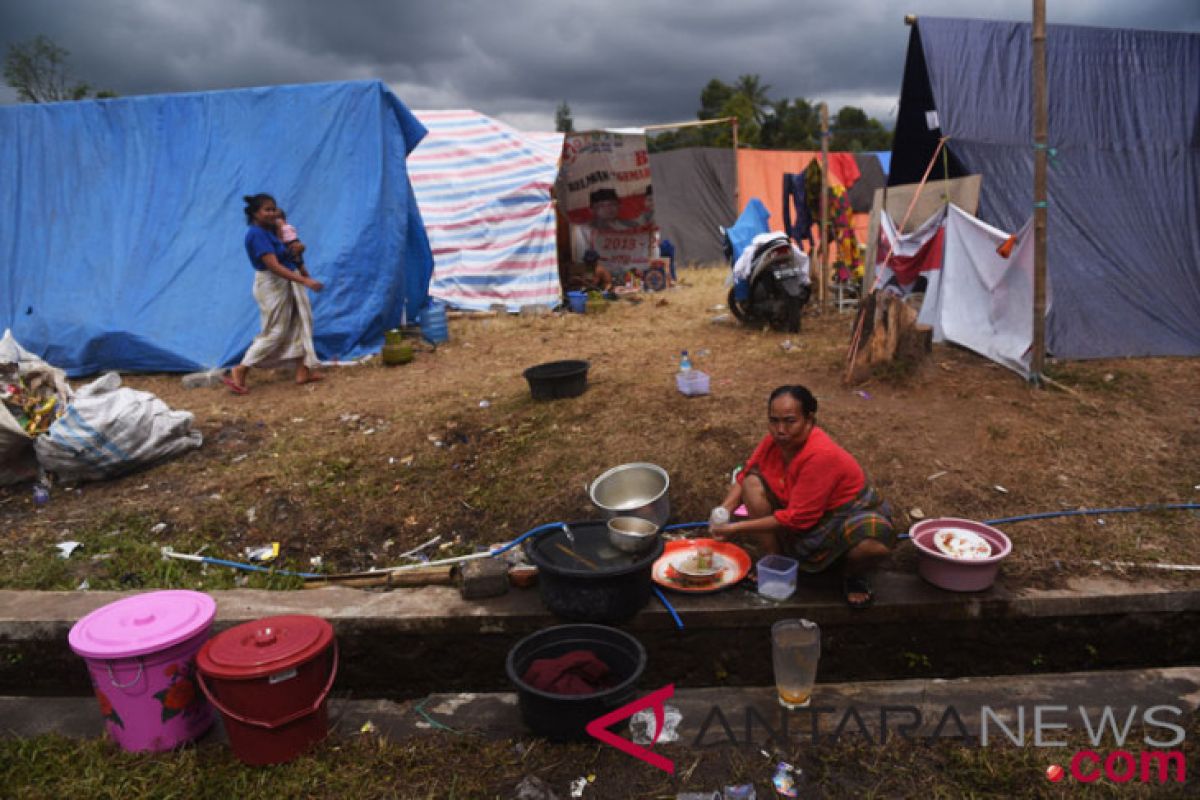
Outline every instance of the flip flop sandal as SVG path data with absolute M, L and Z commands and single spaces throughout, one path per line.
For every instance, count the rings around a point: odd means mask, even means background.
M 249 389 L 234 382 L 232 378 L 226 376 L 221 378 L 222 383 L 235 395 L 246 395 L 249 393 Z
M 843 579 L 843 593 L 849 607 L 853 609 L 865 609 L 872 606 L 875 598 L 872 586 L 866 578 L 854 576 L 848 576 Z M 852 602 L 849 596 L 853 594 L 866 594 L 867 600 Z

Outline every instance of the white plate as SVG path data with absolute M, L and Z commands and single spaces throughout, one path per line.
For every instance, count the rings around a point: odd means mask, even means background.
M 960 560 L 981 560 L 989 558 L 993 555 L 992 546 L 988 540 L 974 531 L 958 528 L 945 528 L 936 532 L 933 537 L 934 544 L 940 552 L 952 558 Z

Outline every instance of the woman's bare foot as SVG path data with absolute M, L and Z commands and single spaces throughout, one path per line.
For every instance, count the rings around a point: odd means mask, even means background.
M 230 382 L 243 391 L 247 390 L 246 380 L 249 368 L 244 365 L 239 364 L 231 369 L 229 376 Z
M 296 371 L 295 382 L 299 385 L 323 381 L 324 376 L 320 373 L 303 366 Z

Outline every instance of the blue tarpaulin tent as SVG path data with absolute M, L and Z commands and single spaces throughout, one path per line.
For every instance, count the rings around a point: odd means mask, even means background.
M 315 346 L 322 359 L 349 359 L 378 348 L 385 330 L 397 325 L 405 308 L 410 322 L 426 302 L 433 261 L 404 160 L 426 133 L 422 125 L 381 81 L 362 81 L 0 107 L 0 330 L 9 327 L 24 347 L 76 376 L 111 369 L 134 371 L 188 371 L 236 363 L 259 329 L 259 315 L 251 291 L 254 276 L 244 248 L 243 195 L 264 192 L 274 195 L 307 245 L 309 270 L 327 286 L 313 297 Z
M 1047 323 L 1047 346 L 1051 354 L 1071 358 L 1200 354 L 1200 34 L 1120 30 L 1048 25 L 1046 49 L 1049 108 L 1048 273 L 1054 298 Z M 888 185 L 919 182 L 940 137 L 947 137 L 947 158 L 939 157 L 931 177 L 983 174 L 979 217 L 1005 231 L 1017 231 L 1032 213 L 1033 158 L 1030 24 L 921 17 L 911 30 Z

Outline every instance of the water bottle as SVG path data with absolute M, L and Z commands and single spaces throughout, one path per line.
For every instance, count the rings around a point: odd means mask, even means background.
M 680 363 L 680 372 L 687 373 L 692 369 L 692 364 L 687 350 L 683 350 L 681 354 Z
M 184 376 L 181 381 L 184 388 L 190 389 L 211 387 L 219 384 L 224 374 L 224 370 L 219 368 L 206 371 L 191 373 Z

